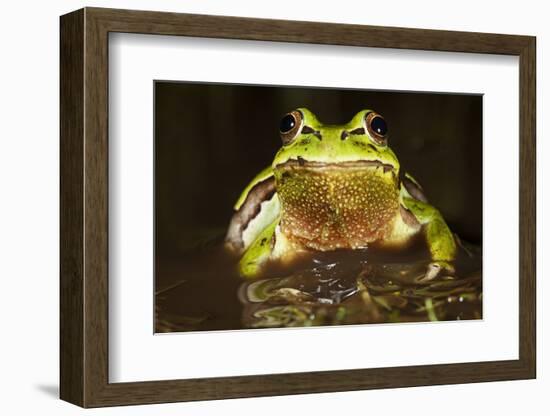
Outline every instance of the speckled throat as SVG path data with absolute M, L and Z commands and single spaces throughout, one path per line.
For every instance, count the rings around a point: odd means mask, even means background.
M 342 248 L 358 248 L 379 240 L 387 236 L 399 211 L 399 193 L 397 183 L 397 176 L 392 167 L 376 161 L 354 161 L 335 164 L 292 160 L 276 167 L 274 171 L 277 191 L 282 206 L 281 230 L 287 237 L 309 248 L 322 251 L 327 251 Z

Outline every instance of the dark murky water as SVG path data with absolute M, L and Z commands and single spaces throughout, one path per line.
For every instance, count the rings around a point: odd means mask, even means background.
M 372 247 L 362 250 L 344 250 L 328 253 L 315 253 L 297 260 L 290 268 L 271 263 L 264 278 L 247 281 L 237 275 L 236 270 L 237 258 L 226 252 L 221 243 L 211 244 L 177 259 L 158 259 L 156 276 L 156 332 L 171 332 L 332 325 L 482 319 L 482 300 L 481 251 L 479 247 L 461 244 L 454 275 L 443 274 L 430 280 L 426 276 L 429 257 L 423 241 L 419 239 L 407 249 L 396 251 Z

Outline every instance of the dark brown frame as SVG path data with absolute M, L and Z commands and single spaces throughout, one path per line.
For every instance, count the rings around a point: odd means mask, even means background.
M 61 110 L 61 236 L 60 395 L 62 399 L 84 407 L 92 407 L 306 393 L 327 392 L 536 378 L 535 283 L 535 215 L 535 117 L 536 95 L 535 84 L 536 38 L 528 36 L 443 31 L 230 17 L 91 8 L 85 8 L 63 16 L 60 20 Z M 520 174 L 519 360 L 281 374 L 127 383 L 108 383 L 108 47 L 109 32 L 117 32 L 357 46 L 513 55 L 520 56 L 520 127 L 519 132 Z

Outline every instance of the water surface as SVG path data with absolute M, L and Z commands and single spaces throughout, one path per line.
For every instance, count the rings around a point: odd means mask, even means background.
M 482 300 L 481 251 L 479 247 L 460 243 L 455 274 L 443 273 L 433 278 L 427 271 L 430 260 L 423 238 L 418 237 L 407 249 L 393 250 L 383 249 L 374 246 L 359 250 L 340 250 L 332 252 L 312 252 L 298 259 L 292 265 L 268 264 L 264 277 L 253 280 L 246 280 L 239 276 L 236 270 L 237 257 L 227 251 L 219 240 L 182 255 L 157 261 L 155 302 L 156 332 L 175 332 L 334 325 L 436 321 L 482 319 Z

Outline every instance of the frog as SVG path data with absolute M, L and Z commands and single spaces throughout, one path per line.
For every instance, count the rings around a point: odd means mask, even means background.
M 371 109 L 360 110 L 347 124 L 323 124 L 309 108 L 302 107 L 291 111 L 281 118 L 279 130 L 282 145 L 275 155 L 271 164 L 259 172 L 243 190 L 236 202 L 225 238 L 225 247 L 238 255 L 238 273 L 247 280 L 262 276 L 269 261 L 288 263 L 303 253 L 322 252 L 344 249 L 353 250 L 364 249 L 373 244 L 384 247 L 402 248 L 419 235 L 424 235 L 430 258 L 424 277 L 431 279 L 445 272 L 452 275 L 457 251 L 457 240 L 439 210 L 429 202 L 421 185 L 413 176 L 401 168 L 398 158 L 389 145 L 389 133 L 388 124 L 382 115 Z

